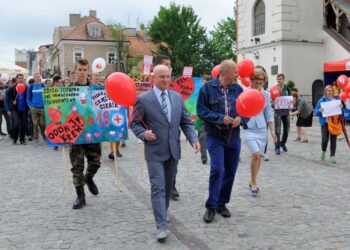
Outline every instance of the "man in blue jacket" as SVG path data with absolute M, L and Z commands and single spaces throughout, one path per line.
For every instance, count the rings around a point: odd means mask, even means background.
M 17 93 L 16 88 L 17 84 L 21 83 L 24 84 L 24 78 L 22 74 L 19 74 L 16 76 L 17 80 L 16 85 L 9 88 L 7 95 L 8 100 L 10 107 L 11 113 L 12 129 L 12 133 L 13 145 L 17 144 L 18 136 L 21 144 L 24 145 L 26 144 L 25 137 L 26 128 L 27 124 L 27 117 L 28 107 L 26 103 L 26 93 Z
M 39 128 L 40 126 L 40 131 L 43 139 L 44 141 L 46 140 L 45 133 L 45 121 L 44 104 L 43 100 L 42 89 L 45 85 L 41 82 L 41 77 L 39 73 L 35 73 L 33 77 L 35 82 L 27 88 L 27 102 L 29 107 L 30 107 L 32 119 L 33 120 L 34 140 L 34 147 L 38 146 L 39 132 Z
M 211 160 L 210 178 L 209 181 L 209 196 L 205 204 L 206 212 L 203 218 L 206 223 L 212 222 L 216 211 L 224 217 L 231 217 L 230 211 L 225 206 L 229 201 L 234 180 L 239 161 L 241 147 L 239 126 L 242 122 L 242 118 L 237 115 L 235 105 L 237 97 L 242 93 L 243 89 L 236 83 L 237 77 L 237 67 L 235 62 L 231 60 L 224 60 L 220 66 L 220 76 L 209 81 L 201 88 L 197 104 L 197 113 L 200 119 L 204 120 L 205 129 L 207 136 L 207 145 Z

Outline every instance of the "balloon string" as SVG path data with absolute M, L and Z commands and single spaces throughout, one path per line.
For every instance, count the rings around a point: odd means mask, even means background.
M 228 139 L 227 143 L 229 143 L 230 142 L 233 128 L 231 125 L 231 127 Z
M 149 128 L 141 117 L 137 109 L 134 109 L 135 112 L 136 110 L 136 112 L 144 127 L 148 130 L 150 130 L 150 128 Z

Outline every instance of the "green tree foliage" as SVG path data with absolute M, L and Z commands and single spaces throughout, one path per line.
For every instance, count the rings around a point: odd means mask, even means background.
M 128 53 L 130 44 L 127 40 L 127 38 L 125 34 L 125 27 L 119 23 L 115 23 L 117 24 L 109 24 L 109 32 L 111 37 L 112 37 L 115 42 L 116 48 L 118 55 L 117 61 L 116 64 L 116 70 L 122 72 L 126 72 L 126 68 L 124 64 L 124 59 Z
M 200 25 L 200 20 L 192 8 L 171 3 L 169 7 L 161 7 L 158 13 L 153 19 L 147 27 L 143 26 L 152 40 L 158 47 L 158 53 L 169 56 L 172 62 L 173 71 L 174 75 L 180 75 L 184 66 L 194 66 L 194 75 L 199 76 L 203 74 L 210 74 L 212 68 L 225 59 L 236 59 L 236 24 L 234 19 L 229 17 L 219 22 L 209 34 L 206 33 L 206 29 Z
M 148 34 L 159 49 L 158 53 L 169 56 L 172 62 L 173 71 L 174 75 L 181 75 L 184 66 L 193 66 L 195 71 L 193 75 L 200 75 L 205 69 L 200 61 L 204 57 L 202 55 L 204 46 L 207 41 L 206 33 L 206 29 L 200 25 L 200 20 L 192 8 L 171 3 L 168 8 L 161 6 L 157 16 L 155 16 L 147 28 Z

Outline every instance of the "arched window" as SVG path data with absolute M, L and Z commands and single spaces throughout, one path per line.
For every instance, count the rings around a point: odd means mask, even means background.
M 255 5 L 253 12 L 254 22 L 254 28 L 253 32 L 254 36 L 264 34 L 265 32 L 265 5 L 263 0 L 258 0 Z

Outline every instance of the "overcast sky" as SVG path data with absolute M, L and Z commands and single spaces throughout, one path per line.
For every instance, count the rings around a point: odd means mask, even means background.
M 81 13 L 82 16 L 88 15 L 89 10 L 96 10 L 98 18 L 103 22 L 119 22 L 126 26 L 136 27 L 136 21 L 139 16 L 139 22 L 147 24 L 159 10 L 159 6 L 168 6 L 170 2 L 181 4 L 192 7 L 201 20 L 201 24 L 207 28 L 207 30 L 211 30 L 216 23 L 229 16 L 233 17 L 233 8 L 235 0 L 221 0 L 219 1 L 211 0 L 125 0 L 29 0 L 0 0 L 0 4 L 2 8 L 0 16 L 0 58 L 14 63 L 14 49 L 33 49 L 37 50 L 40 45 L 52 43 L 52 37 L 55 26 L 69 26 L 69 13 Z

